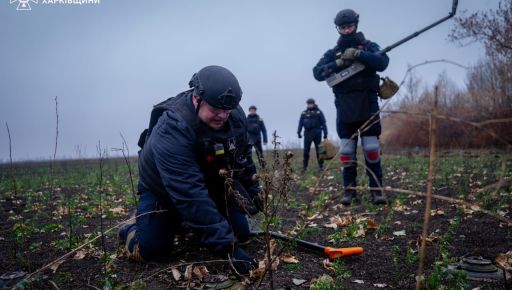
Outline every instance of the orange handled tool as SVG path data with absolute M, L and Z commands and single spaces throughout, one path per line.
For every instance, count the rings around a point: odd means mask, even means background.
M 340 248 L 324 247 L 324 253 L 326 253 L 329 257 L 329 259 L 333 260 L 338 258 L 356 255 L 362 254 L 365 250 L 361 247 L 356 247 Z
M 302 240 L 297 239 L 289 236 L 274 232 L 269 232 L 270 236 L 279 239 L 289 242 L 294 242 L 298 245 L 305 248 L 312 250 L 316 252 L 323 253 L 327 254 L 331 260 L 337 259 L 338 258 L 356 255 L 362 254 L 365 250 L 361 247 L 336 248 L 322 246 L 317 244 Z M 266 233 L 262 231 L 253 231 L 250 235 L 257 236 L 263 235 Z

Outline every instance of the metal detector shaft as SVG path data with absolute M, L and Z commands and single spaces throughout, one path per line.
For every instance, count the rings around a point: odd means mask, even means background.
M 456 10 L 458 5 L 458 0 L 453 0 L 452 5 L 452 10 L 448 15 L 418 31 L 415 32 L 400 40 L 377 52 L 377 54 L 384 54 L 388 52 L 398 46 L 408 41 L 422 33 L 430 29 L 451 18 L 456 14 Z M 355 62 L 352 65 L 344 69 L 338 73 L 336 73 L 329 77 L 326 81 L 330 87 L 332 87 L 356 74 L 365 69 L 365 65 L 359 62 Z
M 291 242 L 295 242 L 298 246 L 315 251 L 315 252 L 324 253 L 328 255 L 330 259 L 335 259 L 343 257 L 362 254 L 364 252 L 363 248 L 359 247 L 339 248 L 327 247 L 314 243 L 294 238 L 289 236 L 274 232 L 269 232 L 270 236 L 284 241 Z M 252 231 L 250 235 L 257 236 L 263 235 L 266 233 L 262 231 Z

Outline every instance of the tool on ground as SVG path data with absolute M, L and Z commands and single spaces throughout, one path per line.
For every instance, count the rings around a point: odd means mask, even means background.
M 385 48 L 376 53 L 378 54 L 384 54 L 388 52 L 394 48 L 406 42 L 424 32 L 451 18 L 455 15 L 458 3 L 458 0 L 453 0 L 452 5 L 452 9 L 450 13 L 445 17 L 418 31 L 415 32 L 408 36 Z M 347 68 L 342 70 L 338 73 L 336 73 L 329 77 L 326 81 L 329 86 L 332 87 L 356 74 L 365 69 L 365 65 L 357 61 Z
M 365 250 L 361 247 L 356 247 L 340 248 L 328 247 L 324 246 L 314 243 L 298 239 L 282 234 L 274 232 L 269 232 L 270 236 L 284 241 L 296 243 L 298 246 L 315 251 L 315 252 L 324 253 L 328 255 L 330 260 L 338 259 L 338 258 L 356 255 L 362 254 Z M 258 236 L 265 235 L 265 231 L 252 231 L 251 234 L 253 236 Z
M 481 257 L 473 256 L 468 256 L 462 258 L 459 262 L 452 264 L 448 265 L 446 270 L 450 273 L 454 273 L 457 271 L 462 271 L 466 273 L 468 280 L 480 281 L 495 282 L 505 279 L 505 284 L 509 278 L 510 280 L 510 276 L 503 272 L 503 270 L 497 267 L 489 260 Z

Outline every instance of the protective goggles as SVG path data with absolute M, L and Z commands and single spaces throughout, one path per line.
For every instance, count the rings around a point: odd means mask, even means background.
M 343 30 L 347 30 L 355 27 L 356 25 L 356 23 L 347 23 L 349 24 L 345 24 L 338 26 L 336 26 L 337 30 L 341 33 Z

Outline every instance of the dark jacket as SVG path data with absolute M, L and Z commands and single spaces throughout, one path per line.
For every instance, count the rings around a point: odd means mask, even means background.
M 254 114 L 254 115 L 249 114 L 247 117 L 247 128 L 250 140 L 250 141 L 255 142 L 260 142 L 261 140 L 261 135 L 263 135 L 263 143 L 267 143 L 268 139 L 267 138 L 267 133 L 265 125 L 263 121 L 264 120 L 260 118 L 258 114 Z
M 226 246 L 234 242 L 234 236 L 228 221 L 221 213 L 225 207 L 224 177 L 219 177 L 219 166 L 228 166 L 234 172 L 233 179 L 241 184 L 251 196 L 255 196 L 259 191 L 259 184 L 251 178 L 256 171 L 247 142 L 245 114 L 240 107 L 232 111 L 228 120 L 227 129 L 218 131 L 211 130 L 198 119 L 192 101 L 192 93 L 190 89 L 156 106 L 164 110 L 153 128 L 150 127 L 143 148 L 139 153 L 139 180 L 145 188 L 154 193 L 162 199 L 162 203 L 177 211 L 186 225 L 200 234 L 202 242 L 214 251 L 219 251 Z M 218 157 L 217 153 L 224 151 L 223 158 Z
M 342 117 L 343 122 L 348 123 L 363 121 L 367 120 L 370 116 L 378 110 L 377 94 L 379 86 L 379 75 L 375 72 L 385 70 L 389 62 L 388 56 L 384 54 L 376 54 L 381 49 L 376 43 L 366 40 L 360 31 L 349 37 L 340 37 L 337 44 L 334 48 L 327 51 L 313 69 L 314 78 L 320 81 L 324 81 L 331 75 L 338 72 L 347 67 L 337 67 L 336 62 L 336 54 L 342 53 L 349 47 L 357 48 L 362 50 L 360 55 L 357 60 L 366 66 L 363 71 L 336 85 L 332 88 L 336 98 L 335 104 L 341 107 Z
M 300 134 L 302 131 L 303 126 L 306 134 L 311 133 L 321 133 L 323 130 L 324 136 L 327 136 L 328 131 L 327 130 L 326 120 L 322 111 L 321 111 L 316 104 L 313 108 L 309 108 L 303 111 L 300 116 L 298 128 L 297 132 Z

